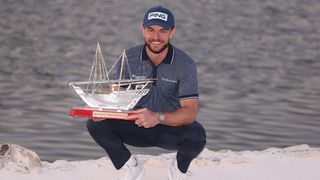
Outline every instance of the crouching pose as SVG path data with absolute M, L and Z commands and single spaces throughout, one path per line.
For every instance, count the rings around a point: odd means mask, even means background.
M 149 93 L 140 100 L 135 107 L 136 115 L 138 120 L 134 121 L 104 120 L 88 120 L 87 127 L 90 134 L 96 142 L 105 150 L 115 167 L 122 171 L 122 179 L 127 180 L 133 180 L 142 179 L 144 173 L 144 169 L 136 157 L 132 155 L 125 145 L 126 144 L 139 147 L 159 147 L 171 150 L 176 150 L 177 154 L 170 164 L 168 171 L 169 180 L 187 179 L 186 173 L 192 160 L 203 150 L 206 142 L 206 136 L 204 128 L 196 121 L 199 97 L 196 67 L 194 62 L 191 57 L 181 50 L 169 43 L 175 32 L 174 19 L 173 14 L 167 9 L 161 6 L 150 8 L 145 14 L 142 25 L 142 31 L 145 43 L 126 50 L 128 61 L 132 76 L 142 78 L 154 78 L 158 79 L 151 84 Z

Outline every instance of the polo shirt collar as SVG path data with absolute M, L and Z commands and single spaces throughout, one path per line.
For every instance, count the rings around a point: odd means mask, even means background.
M 174 49 L 170 43 L 169 43 L 168 47 L 169 47 L 168 53 L 167 54 L 164 60 L 164 61 L 161 62 L 167 64 L 172 64 L 173 62 L 174 53 Z M 150 60 L 150 59 L 147 54 L 146 49 L 147 48 L 145 44 L 144 46 L 141 53 L 141 60 L 143 61 Z

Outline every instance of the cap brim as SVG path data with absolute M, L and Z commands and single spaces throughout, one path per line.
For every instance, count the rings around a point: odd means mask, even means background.
M 164 23 L 160 21 L 150 21 L 148 22 L 143 24 L 144 28 L 146 28 L 152 25 L 158 25 L 162 27 L 166 30 L 168 30 L 173 27 L 171 26 L 166 23 Z

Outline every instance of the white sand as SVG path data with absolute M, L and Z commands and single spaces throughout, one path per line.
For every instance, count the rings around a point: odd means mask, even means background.
M 320 180 L 320 149 L 312 148 L 307 145 L 301 145 L 282 149 L 271 148 L 263 151 L 250 151 L 236 152 L 225 150 L 216 152 L 205 149 L 192 163 L 188 172 L 190 180 L 203 180 L 207 179 L 214 180 Z M 19 158 L 4 161 L 3 158 L 0 158 L 0 179 L 3 180 L 108 180 L 117 179 L 118 172 L 113 166 L 107 157 L 95 160 L 75 161 L 70 162 L 62 160 L 58 160 L 52 163 L 41 161 L 41 167 L 30 167 L 30 161 L 26 161 L 26 157 L 19 162 Z M 139 160 L 144 164 L 145 170 L 144 180 L 163 180 L 167 179 L 167 168 L 169 163 L 175 155 L 172 153 L 157 156 L 137 155 Z M 13 155 L 21 158 L 27 154 L 25 153 L 22 155 Z

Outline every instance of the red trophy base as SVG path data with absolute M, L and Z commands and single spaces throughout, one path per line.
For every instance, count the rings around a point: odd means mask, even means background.
M 107 119 L 112 119 L 125 120 L 129 120 L 134 121 L 138 119 L 135 117 L 129 117 L 131 116 L 135 114 L 137 114 L 133 111 L 122 111 L 110 110 L 94 108 L 86 107 L 82 107 L 80 108 L 71 108 L 71 110 L 69 112 L 69 116 L 74 117 L 84 118 L 91 119 L 102 119 L 100 120 Z

